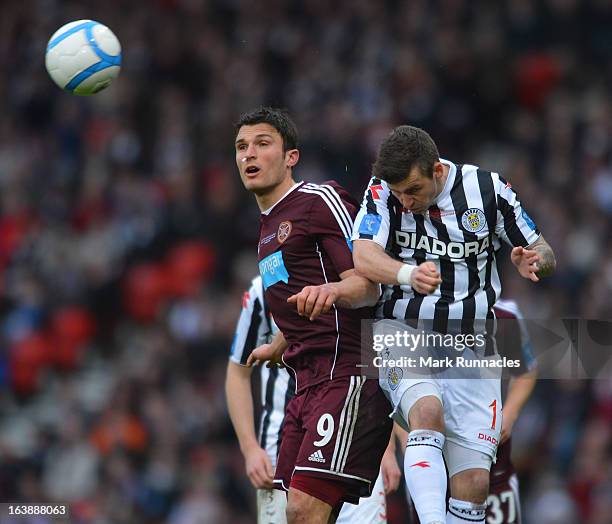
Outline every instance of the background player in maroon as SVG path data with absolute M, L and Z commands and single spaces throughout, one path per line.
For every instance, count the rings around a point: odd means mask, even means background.
M 260 272 L 271 312 L 286 341 L 279 337 L 262 352 L 256 353 L 253 358 L 278 360 L 280 356 L 296 378 L 296 395 L 287 408 L 274 486 L 288 491 L 287 517 L 289 524 L 333 522 L 344 501 L 357 503 L 360 496 L 369 495 L 379 471 L 380 461 L 389 440 L 391 421 L 387 416 L 390 407 L 376 381 L 364 378 L 356 366 L 360 361 L 360 321 L 369 311 L 344 308 L 359 308 L 374 304 L 379 296 L 379 287 L 354 272 L 350 236 L 357 205 L 341 187 L 333 183 L 323 185 L 298 183 L 293 180 L 292 170 L 299 160 L 296 126 L 285 113 L 271 108 L 263 108 L 242 116 L 237 126 L 236 161 L 244 186 L 254 193 L 262 213 L 258 251 Z

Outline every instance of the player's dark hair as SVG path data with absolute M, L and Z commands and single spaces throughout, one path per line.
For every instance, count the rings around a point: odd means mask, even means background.
M 282 138 L 284 151 L 298 148 L 298 132 L 295 124 L 286 110 L 282 109 L 263 106 L 259 108 L 248 112 L 241 115 L 238 121 L 235 125 L 236 134 L 243 125 L 254 125 L 264 123 L 270 125 L 278 131 Z
M 378 154 L 372 170 L 373 176 L 392 184 L 400 183 L 407 178 L 413 168 L 417 166 L 424 176 L 432 177 L 434 163 L 439 161 L 439 153 L 436 145 L 430 135 L 425 131 L 416 127 L 403 125 L 395 128 L 388 137 L 384 139 L 380 146 Z

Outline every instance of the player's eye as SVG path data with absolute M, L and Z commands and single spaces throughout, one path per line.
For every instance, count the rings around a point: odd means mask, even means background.
M 238 151 L 242 151 L 246 149 L 246 144 L 241 143 L 236 146 L 236 148 Z

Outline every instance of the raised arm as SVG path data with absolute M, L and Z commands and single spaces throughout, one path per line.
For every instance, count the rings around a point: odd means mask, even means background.
M 511 260 L 521 276 L 534 282 L 538 282 L 541 277 L 546 277 L 552 274 L 556 265 L 555 256 L 550 246 L 543 237 L 532 219 L 522 206 L 517 194 L 511 184 L 497 173 L 492 173 L 492 179 L 496 194 L 497 212 L 495 231 L 498 236 L 513 248 L 511 252 Z
M 521 275 L 526 278 L 538 283 L 540 278 L 550 276 L 554 271 L 556 267 L 556 261 L 554 253 L 551 247 L 541 234 L 538 239 L 526 248 L 520 247 L 513 248 L 511 254 L 511 260 Z

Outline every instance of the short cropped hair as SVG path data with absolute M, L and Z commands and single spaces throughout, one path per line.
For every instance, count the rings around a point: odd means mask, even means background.
M 249 126 L 264 123 L 273 127 L 281 135 L 283 142 L 283 151 L 294 149 L 298 148 L 298 134 L 297 127 L 286 110 L 282 109 L 263 106 L 259 108 L 242 114 L 235 126 L 236 134 L 242 126 Z
M 395 128 L 388 137 L 384 139 L 380 146 L 378 154 L 372 170 L 373 176 L 392 184 L 400 183 L 408 177 L 414 166 L 418 166 L 423 176 L 433 177 L 434 163 L 439 161 L 439 154 L 436 144 L 427 132 L 417 127 L 403 125 Z

